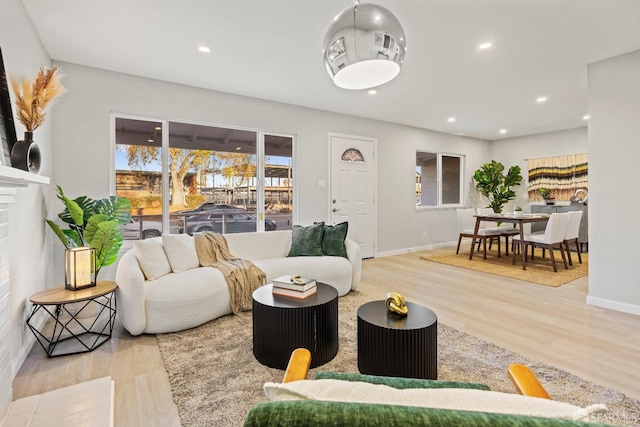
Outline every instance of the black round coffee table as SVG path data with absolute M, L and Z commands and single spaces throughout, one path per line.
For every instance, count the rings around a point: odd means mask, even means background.
M 360 373 L 374 375 L 429 379 L 437 379 L 437 317 L 433 311 L 421 305 L 409 302 L 405 303 L 409 310 L 407 317 L 387 311 L 385 301 L 380 300 L 367 303 L 358 308 L 358 366 Z
M 298 299 L 272 294 L 272 285 L 265 285 L 253 292 L 253 354 L 259 362 L 269 367 L 286 370 L 292 351 L 298 348 L 307 348 L 311 353 L 311 368 L 319 366 L 334 358 L 338 350 L 338 293 L 336 289 L 329 285 L 322 283 L 317 283 L 317 293 L 305 299 Z

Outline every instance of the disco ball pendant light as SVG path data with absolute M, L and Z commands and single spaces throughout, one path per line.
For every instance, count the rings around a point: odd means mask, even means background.
M 346 9 L 335 18 L 328 30 L 324 45 L 324 60 L 327 71 L 337 86 L 341 88 L 354 90 L 371 88 L 387 83 L 398 75 L 405 56 L 406 40 L 403 29 L 398 19 L 386 8 L 370 3 L 361 4 L 356 0 L 354 6 Z

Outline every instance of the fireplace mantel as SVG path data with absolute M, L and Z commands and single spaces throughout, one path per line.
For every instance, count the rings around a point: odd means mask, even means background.
M 50 181 L 49 177 L 38 175 L 14 168 L 2 165 L 0 165 L 0 187 L 25 187 L 32 183 L 37 184 L 49 184 Z
M 32 184 L 49 184 L 49 177 L 34 174 L 0 164 L 0 308 L 0 325 L 7 325 L 11 323 L 10 288 L 9 256 L 10 252 L 9 243 L 9 216 L 10 205 L 16 202 L 17 189 L 26 187 Z M 11 379 L 15 377 L 13 357 L 10 344 L 10 327 L 0 328 L 0 360 L 11 361 L 0 366 L 0 420 L 3 409 L 7 408 L 12 399 Z

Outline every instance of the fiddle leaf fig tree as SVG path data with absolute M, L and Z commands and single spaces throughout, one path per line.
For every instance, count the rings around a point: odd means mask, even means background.
M 61 187 L 57 186 L 57 196 L 65 206 L 65 210 L 58 215 L 61 220 L 68 225 L 69 229 L 63 229 L 55 222 L 51 220 L 45 220 L 67 249 L 83 246 L 93 247 L 96 251 L 96 276 L 102 267 L 113 264 L 116 260 L 123 241 L 121 225 L 130 219 L 130 202 L 125 198 L 114 196 L 97 201 L 85 196 L 81 196 L 73 200 L 69 199 L 64 193 Z
M 505 176 L 504 172 L 505 166 L 499 162 L 492 160 L 491 163 L 487 163 L 477 170 L 475 172 L 473 177 L 476 189 L 489 200 L 489 207 L 493 208 L 494 212 L 501 213 L 504 205 L 510 200 L 515 199 L 516 193 L 511 188 L 517 186 L 522 182 L 521 169 L 518 165 L 511 166 Z

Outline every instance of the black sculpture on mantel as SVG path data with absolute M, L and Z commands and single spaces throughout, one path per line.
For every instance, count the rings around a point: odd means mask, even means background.
M 11 151 L 11 163 L 13 167 L 27 171 L 35 174 L 39 173 L 41 165 L 41 157 L 39 147 L 33 140 L 33 132 L 25 132 L 24 140 L 18 141 L 13 147 Z

